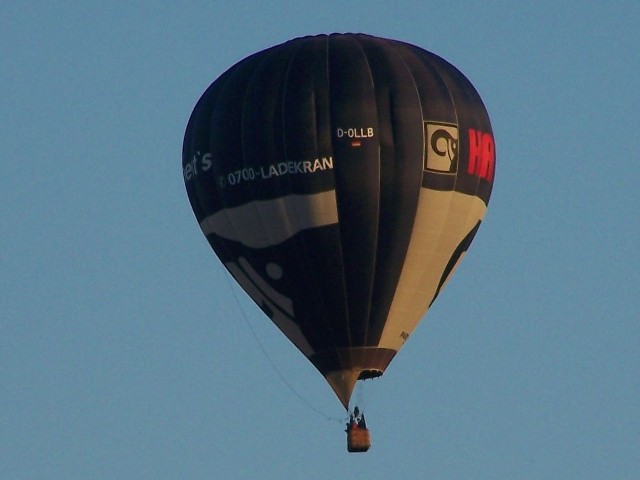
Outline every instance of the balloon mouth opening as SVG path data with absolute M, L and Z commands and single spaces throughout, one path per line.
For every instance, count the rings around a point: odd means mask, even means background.
M 383 374 L 383 370 L 371 369 L 368 369 L 361 371 L 358 377 L 358 380 L 363 380 L 375 378 L 379 377 Z

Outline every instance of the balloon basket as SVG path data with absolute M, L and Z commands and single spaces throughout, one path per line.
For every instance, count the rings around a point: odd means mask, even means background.
M 369 430 L 365 428 L 355 428 L 347 432 L 347 450 L 352 453 L 359 452 L 367 452 L 371 445 L 371 441 L 370 434 Z

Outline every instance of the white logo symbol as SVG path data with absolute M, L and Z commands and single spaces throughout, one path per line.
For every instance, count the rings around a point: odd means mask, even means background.
M 425 122 L 425 135 L 426 139 L 425 154 L 425 169 L 443 173 L 457 173 L 458 146 L 458 128 L 456 125 L 436 123 L 429 123 Z

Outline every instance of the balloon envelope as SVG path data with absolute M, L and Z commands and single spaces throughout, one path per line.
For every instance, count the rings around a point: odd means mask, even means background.
M 331 34 L 295 39 L 249 56 L 225 72 L 205 91 L 194 109 L 186 130 L 183 151 L 183 174 L 189 198 L 200 227 L 223 264 L 253 300 L 325 377 L 346 408 L 356 381 L 381 375 L 415 328 L 464 255 L 483 218 L 491 194 L 495 165 L 495 146 L 487 112 L 476 90 L 460 71 L 436 55 L 407 43 L 360 34 Z

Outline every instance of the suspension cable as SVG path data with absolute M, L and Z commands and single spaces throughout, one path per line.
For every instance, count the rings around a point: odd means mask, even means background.
M 324 418 L 329 421 L 336 421 L 343 423 L 347 418 L 340 418 L 328 415 L 313 405 L 298 392 L 288 381 L 271 358 L 251 323 L 245 310 L 242 305 L 234 287 L 234 283 L 231 279 L 230 273 L 225 268 L 225 276 L 236 303 L 243 318 L 251 333 L 263 354 L 280 379 L 299 400 L 313 411 Z

